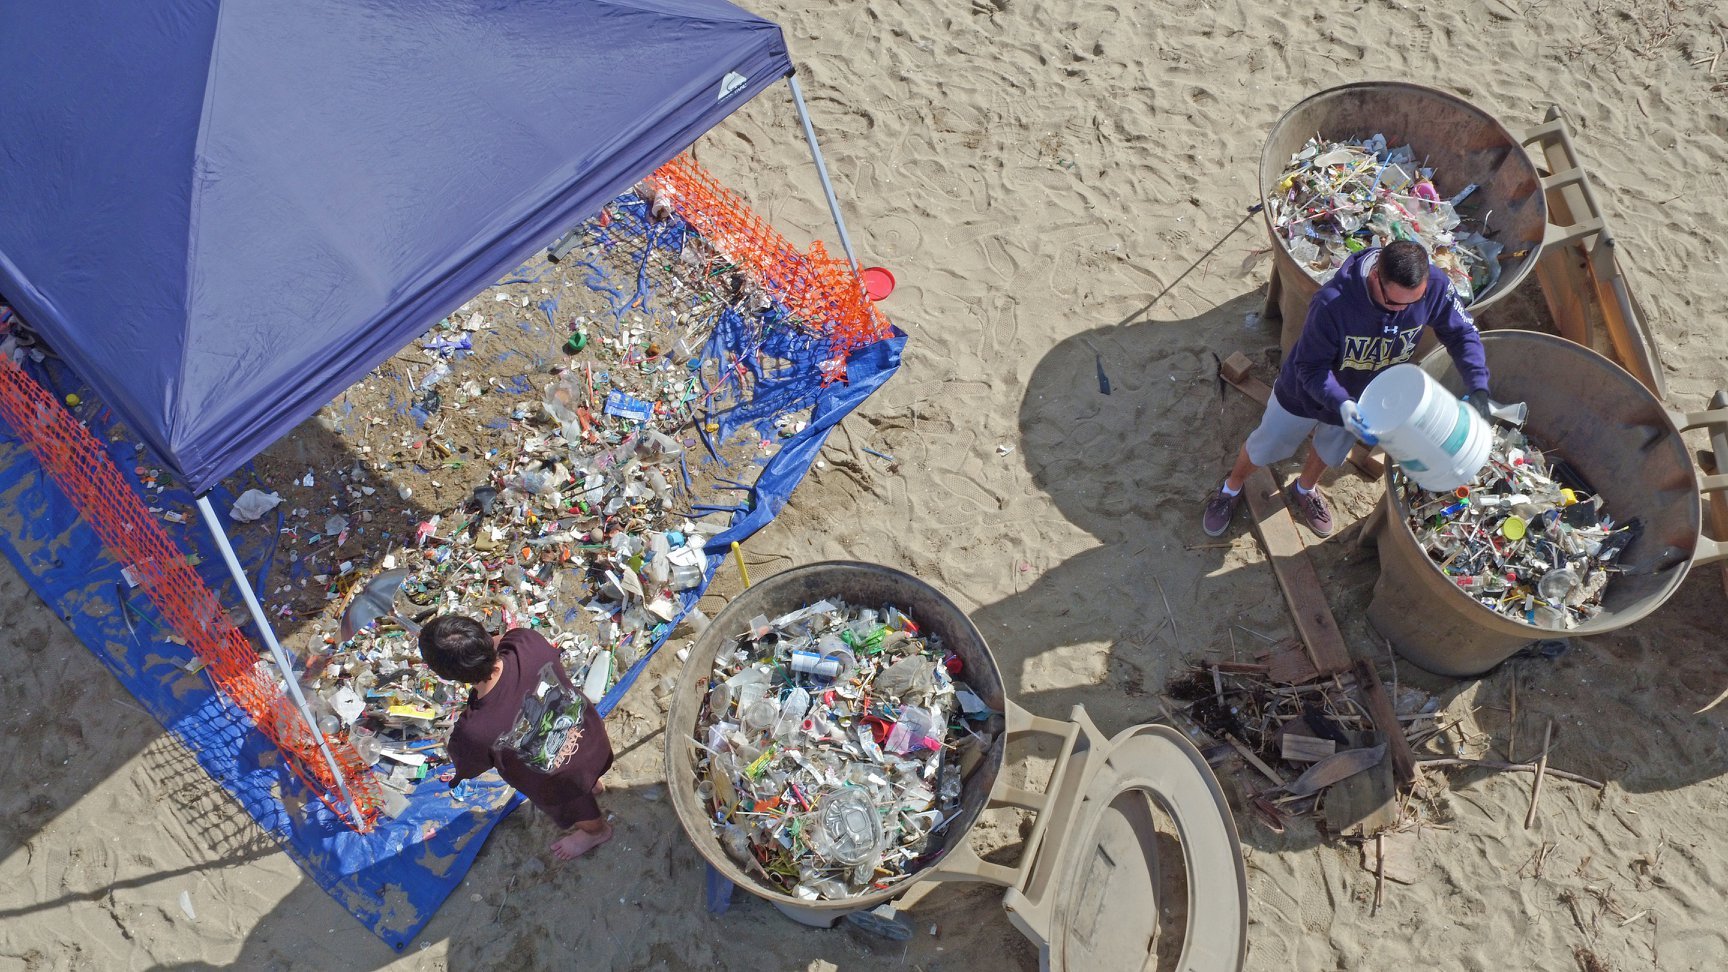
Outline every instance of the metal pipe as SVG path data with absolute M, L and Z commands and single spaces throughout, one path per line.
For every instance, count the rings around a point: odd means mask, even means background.
M 829 176 L 797 78 L 793 73 L 785 76 L 789 85 L 831 214 L 839 235 L 842 247 L 855 271 L 861 268 L 855 254 Z
M 344 776 L 300 688 L 289 658 L 279 642 L 245 573 L 206 494 L 197 497 L 196 503 L 204 522 L 221 552 L 231 574 L 282 676 L 288 693 L 313 736 L 332 774 L 341 797 L 348 807 L 353 821 L 357 824 L 361 821 L 358 808 L 348 790 Z

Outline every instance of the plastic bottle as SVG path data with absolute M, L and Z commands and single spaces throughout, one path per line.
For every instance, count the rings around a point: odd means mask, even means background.
M 731 678 L 727 682 L 738 705 L 740 713 L 744 711 L 755 701 L 764 698 L 768 691 L 770 680 L 769 673 L 759 666 L 752 665 Z
M 778 722 L 775 727 L 775 737 L 784 745 L 790 746 L 796 742 L 804 716 L 810 705 L 810 695 L 803 687 L 794 687 L 781 702 Z
M 356 731 L 352 739 L 352 743 L 356 753 L 367 766 L 377 765 L 381 757 L 381 746 L 373 733 Z
M 645 572 L 650 583 L 656 587 L 661 587 L 667 584 L 671 575 L 671 568 L 667 558 L 671 547 L 663 532 L 651 532 L 648 537 L 645 564 Z

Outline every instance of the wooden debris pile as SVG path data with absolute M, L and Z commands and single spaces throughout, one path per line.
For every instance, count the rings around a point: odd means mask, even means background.
M 1215 765 L 1237 757 L 1254 769 L 1260 780 L 1247 795 L 1248 803 L 1268 826 L 1281 833 L 1288 818 L 1321 811 L 1331 788 L 1376 769 L 1389 802 L 1394 792 L 1388 750 L 1424 740 L 1439 731 L 1439 700 L 1411 689 L 1400 692 L 1395 709 L 1400 738 L 1392 741 L 1377 725 L 1373 701 L 1356 671 L 1322 679 L 1314 674 L 1298 642 L 1280 643 L 1258 663 L 1215 662 L 1196 666 L 1170 683 L 1166 693 L 1191 723 L 1205 735 L 1200 741 L 1208 760 Z M 1328 829 L 1341 833 L 1360 823 L 1360 813 L 1326 813 Z

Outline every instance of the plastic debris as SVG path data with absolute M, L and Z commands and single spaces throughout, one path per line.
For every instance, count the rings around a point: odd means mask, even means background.
M 275 492 L 268 493 L 255 489 L 249 489 L 236 499 L 230 510 L 231 520 L 244 523 L 255 521 L 283 502 L 283 498 Z
M 963 765 L 988 752 L 1001 723 L 964 682 L 961 662 L 896 608 L 858 608 L 826 599 L 774 619 L 759 617 L 716 659 L 710 690 L 693 731 L 699 750 L 696 791 L 710 813 L 715 835 L 731 857 L 784 892 L 806 900 L 839 900 L 891 886 L 914 873 L 941 850 L 941 835 L 960 810 Z
M 1616 558 L 1637 538 L 1641 523 L 1635 518 L 1620 524 L 1603 510 L 1603 500 L 1563 461 L 1549 455 L 1520 429 L 1496 425 L 1489 462 L 1470 485 L 1445 494 L 1420 490 L 1400 472 L 1394 481 L 1411 530 L 1434 564 L 1467 594 L 1503 616 L 1545 629 L 1570 629 L 1599 615 L 1602 596 L 1619 566 Z
M 578 275 L 553 265 L 518 270 L 515 276 L 451 315 L 325 410 L 349 447 L 336 467 L 289 465 L 279 475 L 292 480 L 277 559 L 291 579 L 273 590 L 272 613 L 310 628 L 295 640 L 306 666 L 295 674 L 316 710 L 331 713 L 332 727 L 366 750 L 386 786 L 405 793 L 435 769 L 468 687 L 440 681 L 420 664 L 415 634 L 437 612 L 469 613 L 495 631 L 531 626 L 557 645 L 574 685 L 594 705 L 692 609 L 708 570 L 705 541 L 749 505 L 718 503 L 783 443 L 769 414 L 724 426 L 717 417 L 750 401 L 751 372 L 732 345 L 762 354 L 769 328 L 786 327 L 784 310 L 763 296 L 716 248 L 676 219 L 647 228 L 646 203 L 629 193 L 576 231 L 584 270 Z M 571 359 L 557 350 L 574 329 L 591 336 Z M 392 591 L 373 586 L 387 577 L 401 577 Z M 421 762 L 408 766 L 392 753 L 414 753 Z M 791 409 L 791 421 L 807 420 L 811 409 Z M 397 497 L 419 507 L 391 509 Z M 729 338 L 714 337 L 723 319 Z
M 1458 294 L 1466 301 L 1492 288 L 1499 279 L 1502 245 L 1486 238 L 1485 214 L 1477 229 L 1466 228 L 1456 208 L 1477 188 L 1473 184 L 1445 200 L 1434 187 L 1434 170 L 1419 165 L 1410 146 L 1388 148 L 1384 134 L 1370 138 L 1335 142 L 1313 137 L 1292 157 L 1272 195 L 1272 221 L 1292 256 L 1323 284 L 1353 252 L 1399 240 L 1418 241 L 1451 280 Z

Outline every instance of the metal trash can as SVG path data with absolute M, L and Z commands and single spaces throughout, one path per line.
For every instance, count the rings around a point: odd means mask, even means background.
M 1164 726 L 1140 724 L 1107 739 L 1077 705 L 1066 723 L 1033 716 L 1004 697 L 999 669 L 982 637 L 963 611 L 930 585 L 892 568 L 857 562 L 826 562 L 797 567 L 760 581 L 740 594 L 704 630 L 690 650 L 668 717 L 666 765 L 669 792 L 680 823 L 700 854 L 729 881 L 768 901 L 798 922 L 823 927 L 892 902 L 906 908 L 941 881 L 983 881 L 1007 888 L 1003 902 L 1014 924 L 1039 946 L 1044 969 L 1143 969 L 1170 930 L 1159 928 L 1160 857 L 1156 810 L 1168 815 L 1182 848 L 1188 899 L 1179 968 L 1192 972 L 1240 969 L 1246 955 L 1246 877 L 1234 823 L 1220 787 L 1200 753 L 1180 732 Z M 747 872 L 724 852 L 694 785 L 698 751 L 693 735 L 719 650 L 731 647 L 755 615 L 778 616 L 828 597 L 867 606 L 893 605 L 961 657 L 969 686 L 994 710 L 1004 713 L 1003 726 L 988 754 L 962 783 L 961 810 L 944 834 L 945 844 L 927 865 L 889 888 L 840 900 L 803 900 L 782 892 Z M 999 805 L 1034 811 L 1035 821 L 1014 865 L 986 863 L 969 847 L 968 836 L 982 811 Z M 1028 734 L 1055 737 L 1062 746 L 1048 785 L 1040 792 L 1009 784 L 1002 773 L 1008 740 Z
M 1381 570 L 1368 612 L 1369 621 L 1405 657 L 1430 672 L 1464 677 L 1483 673 L 1538 638 L 1599 635 L 1627 626 L 1653 612 L 1673 594 L 1692 567 L 1728 558 L 1728 545 L 1702 537 L 1702 490 L 1728 489 L 1728 476 L 1701 481 L 1679 432 L 1687 428 L 1728 425 L 1728 409 L 1684 415 L 1669 412 L 1638 380 L 1597 352 L 1559 337 L 1530 331 L 1498 330 L 1481 334 L 1496 400 L 1528 403 L 1527 431 L 1566 460 L 1605 501 L 1605 508 L 1621 523 L 1635 517 L 1642 521 L 1641 534 L 1618 558 L 1626 571 L 1612 579 L 1604 593 L 1600 615 L 1565 631 L 1537 627 L 1510 619 L 1481 604 L 1440 571 L 1421 548 L 1406 518 L 1408 511 L 1392 485 L 1393 467 L 1388 464 L 1377 533 Z M 1465 391 L 1449 355 L 1442 349 L 1425 356 L 1420 365 L 1456 395 Z
M 1548 208 L 1536 167 L 1521 145 L 1497 120 L 1462 100 L 1440 90 L 1402 82 L 1358 82 L 1316 92 L 1287 111 L 1272 128 L 1262 152 L 1259 175 L 1263 219 L 1272 242 L 1273 270 L 1264 316 L 1280 322 L 1282 346 L 1287 355 L 1303 326 L 1309 304 L 1321 283 L 1292 256 L 1273 224 L 1272 197 L 1292 156 L 1314 135 L 1335 141 L 1384 134 L 1391 145 L 1410 144 L 1423 164 L 1436 170 L 1436 187 L 1442 196 L 1451 197 L 1473 182 L 1480 186 L 1464 205 L 1471 213 L 1491 213 L 1488 236 L 1503 245 L 1500 280 L 1468 305 L 1479 311 L 1512 291 L 1534 267 L 1545 233 Z

